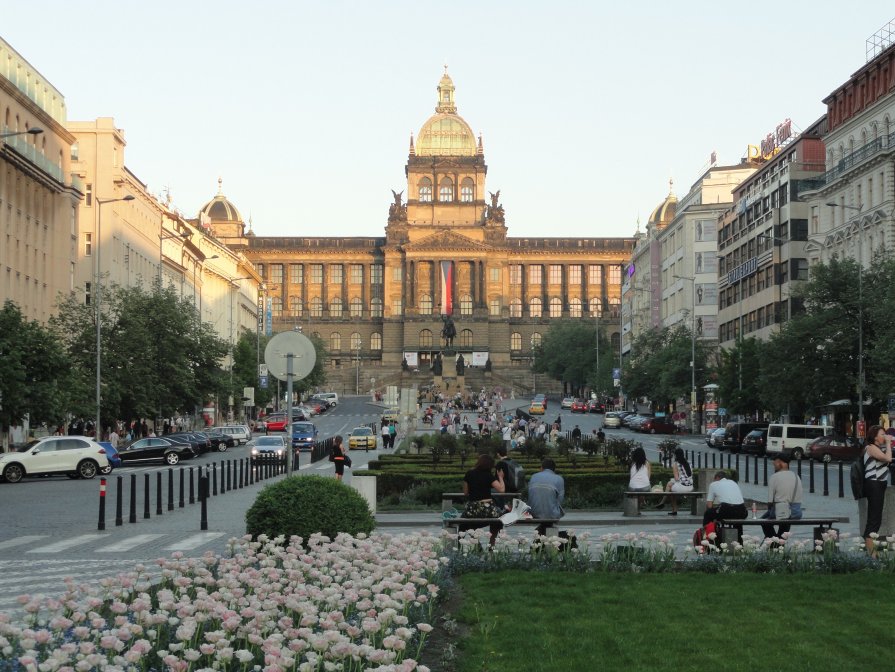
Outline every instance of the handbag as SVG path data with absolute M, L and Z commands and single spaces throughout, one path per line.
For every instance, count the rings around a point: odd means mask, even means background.
M 352 465 L 352 461 L 349 455 L 346 454 L 344 457 L 344 466 L 350 468 Z

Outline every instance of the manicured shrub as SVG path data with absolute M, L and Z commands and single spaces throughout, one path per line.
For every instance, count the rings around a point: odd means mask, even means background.
M 353 489 L 335 479 L 318 476 L 293 476 L 268 486 L 261 490 L 255 501 L 246 513 L 246 530 L 254 539 L 263 533 L 272 538 L 283 534 L 287 539 L 296 534 L 306 541 L 313 533 L 321 533 L 331 538 L 342 532 L 354 535 L 371 532 L 375 526 L 375 520 L 365 500 Z

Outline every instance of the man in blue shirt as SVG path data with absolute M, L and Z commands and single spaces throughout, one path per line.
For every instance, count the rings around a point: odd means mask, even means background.
M 564 498 L 564 479 L 555 473 L 555 461 L 549 458 L 543 458 L 540 471 L 532 475 L 528 485 L 528 502 L 533 518 L 558 519 L 565 515 L 562 506 Z M 536 532 L 540 535 L 544 535 L 546 531 L 546 525 L 539 525 Z

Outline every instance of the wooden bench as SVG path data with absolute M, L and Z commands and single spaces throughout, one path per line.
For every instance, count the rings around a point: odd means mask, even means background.
M 801 526 L 814 526 L 814 541 L 820 541 L 826 531 L 833 529 L 833 523 L 849 521 L 838 516 L 833 518 L 822 518 L 779 519 L 771 519 L 751 518 L 739 520 L 732 519 L 728 520 L 718 519 L 714 522 L 720 527 L 720 534 L 721 542 L 728 543 L 735 541 L 741 542 L 742 526 L 780 525 Z
M 641 515 L 640 508 L 639 498 L 644 497 L 658 500 L 664 497 L 691 498 L 691 515 L 701 515 L 699 508 L 699 501 L 705 498 L 707 492 L 701 491 L 694 491 L 683 493 L 653 492 L 645 492 L 625 491 L 625 496 L 623 512 L 623 517 L 632 517 Z
M 466 503 L 467 499 L 467 495 L 461 492 L 442 493 L 442 511 L 446 511 L 451 509 L 455 503 Z M 507 492 L 503 493 L 491 493 L 495 499 L 504 499 L 511 504 L 513 498 L 517 498 L 521 499 L 521 493 L 515 492 Z

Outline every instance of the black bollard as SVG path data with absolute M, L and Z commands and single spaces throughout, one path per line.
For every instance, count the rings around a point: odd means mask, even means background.
M 763 485 L 766 486 L 768 485 L 768 461 L 766 455 L 763 460 Z
M 712 468 L 715 469 L 716 467 L 716 457 L 715 453 L 712 453 Z
M 825 461 L 823 463 L 823 496 L 829 496 L 828 470 L 829 462 Z
M 244 460 L 240 459 L 238 462 L 238 488 L 242 489 L 245 485 L 244 478 L 245 480 L 244 464 Z
M 802 461 L 800 457 L 797 461 L 797 474 L 800 479 L 801 479 L 802 473 Z
M 840 460 L 838 464 L 839 476 L 838 496 L 841 498 L 844 498 L 844 483 L 843 466 L 843 462 Z
M 163 515 L 163 506 L 162 501 L 163 497 L 162 472 L 156 472 L 157 479 L 156 480 L 156 515 L 158 516 Z
M 151 492 L 150 483 L 150 473 L 144 473 L 144 504 L 143 519 L 150 519 L 150 509 L 151 503 L 150 490 Z
M 247 462 L 248 478 L 248 484 L 253 486 L 255 477 L 254 470 L 254 466 L 251 462 L 250 458 L 245 458 Z
M 758 485 L 758 456 L 756 455 L 754 459 L 754 478 L 753 483 L 754 485 Z M 748 460 L 748 455 L 747 458 Z
M 191 465 L 189 468 L 189 504 L 195 504 L 194 478 L 194 469 Z
M 136 492 L 137 488 L 136 479 L 136 474 L 131 474 L 130 485 L 130 496 L 129 500 L 130 504 L 129 509 L 129 523 L 137 523 L 136 506 Z
M 232 460 L 227 459 L 227 487 L 228 491 L 234 490 L 233 483 L 233 475 Z
M 220 476 L 220 486 L 219 490 L 220 494 L 225 494 L 226 492 L 225 472 L 226 472 L 225 466 L 225 462 L 223 461 L 219 464 L 221 465 Z
M 179 495 L 178 504 L 179 508 L 184 508 L 185 504 L 185 475 L 183 467 L 180 467 L 179 472 Z
M 216 497 L 218 493 L 217 478 L 217 463 L 213 463 L 212 468 L 212 476 L 211 480 L 212 486 L 212 495 Z
M 168 467 L 168 477 L 167 500 L 167 510 L 171 512 L 174 508 L 174 481 L 173 468 Z
M 698 468 L 702 468 L 702 461 L 703 453 L 699 452 L 697 456 L 697 460 Z
M 117 480 L 116 509 L 116 513 L 115 526 L 123 526 L 123 477 L 118 475 Z
M 814 475 L 813 461 L 809 460 L 808 462 L 809 478 L 809 492 L 813 494 L 815 492 Z
M 101 478 L 100 481 L 99 502 L 98 523 L 97 529 L 102 531 L 106 529 L 106 524 L 105 520 L 106 516 L 106 487 L 107 483 L 106 478 Z
M 748 455 L 746 455 L 745 458 L 745 478 L 744 482 L 748 484 L 749 482 L 749 462 Z M 739 455 L 737 455 L 737 462 L 739 462 Z
M 198 483 L 200 504 L 201 508 L 200 519 L 200 530 L 204 531 L 208 529 L 207 510 L 207 506 L 209 483 L 209 477 L 200 475 Z
M 739 458 L 739 454 L 737 454 L 735 458 L 735 468 L 738 475 L 740 470 Z M 728 454 L 728 468 L 730 468 L 730 464 L 731 456 L 732 455 Z M 746 478 L 748 479 L 748 470 Z

